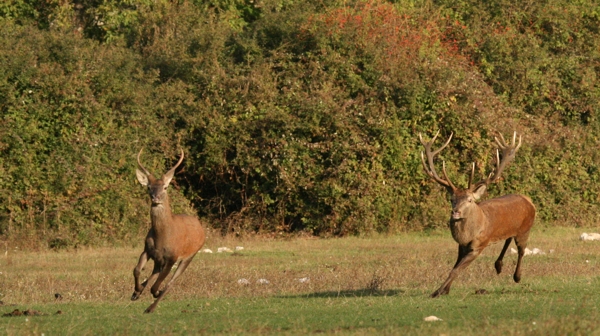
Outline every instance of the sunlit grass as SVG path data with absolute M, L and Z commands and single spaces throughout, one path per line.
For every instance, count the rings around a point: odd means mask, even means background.
M 375 332 L 387 334 L 547 334 L 587 334 L 600 332 L 599 314 L 600 298 L 596 293 L 600 281 L 600 242 L 582 242 L 577 239 L 582 230 L 562 228 L 536 228 L 530 239 L 530 248 L 537 247 L 547 254 L 524 257 L 522 284 L 512 282 L 516 256 L 507 254 L 503 273 L 496 276 L 493 265 L 501 246 L 495 245 L 487 249 L 455 282 L 449 295 L 436 300 L 428 297 L 444 280 L 455 260 L 456 246 L 447 232 L 414 233 L 397 236 L 381 236 L 362 238 L 272 240 L 261 238 L 239 240 L 212 238 L 206 246 L 214 251 L 220 246 L 244 246 L 244 251 L 233 253 L 200 253 L 152 315 L 142 313 L 153 300 L 146 292 L 138 302 L 129 301 L 133 287 L 132 270 L 142 248 L 94 249 L 54 252 L 23 252 L 10 249 L 0 259 L 0 298 L 4 303 L 0 308 L 2 314 L 30 308 L 47 314 L 43 316 L 0 317 L 0 327 L 9 334 L 149 334 L 225 333 L 229 334 L 264 333 L 290 334 L 323 332 L 330 333 L 369 334 Z M 435 315 L 444 321 L 424 322 L 423 317 Z M 477 289 L 486 289 L 487 295 L 474 294 Z M 248 279 L 248 286 L 237 283 L 241 278 Z M 267 279 L 269 284 L 259 284 L 258 279 Z M 61 293 L 62 300 L 55 300 L 55 293 Z

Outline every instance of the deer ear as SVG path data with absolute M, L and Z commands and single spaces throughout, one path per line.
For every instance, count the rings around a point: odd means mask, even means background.
M 168 186 L 172 180 L 174 171 L 172 172 L 167 172 L 164 176 L 163 174 L 162 180 L 165 186 Z
M 473 197 L 474 195 L 475 200 L 479 200 L 484 194 L 487 188 L 487 186 L 486 184 L 482 184 L 478 186 L 477 186 L 473 192 Z
M 140 170 L 138 169 L 136 169 L 136 176 L 140 184 L 144 186 L 148 186 L 148 176 Z

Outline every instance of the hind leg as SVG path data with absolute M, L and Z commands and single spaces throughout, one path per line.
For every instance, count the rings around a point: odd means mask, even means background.
M 154 284 L 152 285 L 151 290 L 152 295 L 156 298 L 160 295 L 160 291 L 159 290 L 162 283 L 171 271 L 173 266 L 175 263 L 175 261 L 169 260 L 163 265 L 162 266 Z
M 502 261 L 506 251 L 510 244 L 512 240 L 512 237 L 506 240 L 503 248 L 499 256 L 494 265 L 496 270 L 497 274 L 500 274 L 502 270 L 503 262 L 504 261 Z
M 169 282 L 164 286 L 163 290 L 158 291 L 156 294 L 156 300 L 146 309 L 145 313 L 151 313 L 154 311 L 158 304 L 167 293 L 170 289 L 173 283 L 185 270 L 192 260 L 193 256 L 189 258 L 180 262 L 173 276 Z
M 518 248 L 518 258 L 516 267 L 515 272 L 513 278 L 516 283 L 519 283 L 521 278 L 521 266 L 522 258 L 524 255 L 527 244 L 529 233 L 529 232 L 525 233 L 525 234 L 515 237 L 515 242 Z

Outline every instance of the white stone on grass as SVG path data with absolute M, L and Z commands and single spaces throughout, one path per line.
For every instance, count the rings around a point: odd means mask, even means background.
M 544 255 L 547 254 L 540 249 L 538 248 L 533 248 L 531 251 L 531 254 L 535 255 L 537 254 Z
M 432 315 L 432 316 L 425 317 L 424 320 L 425 321 L 429 322 L 438 321 L 443 321 L 442 319 Z
M 530 250 L 529 248 L 525 248 L 524 255 L 524 256 L 533 255 L 545 255 L 546 253 L 540 249 L 538 248 L 534 248 Z M 511 249 L 511 254 L 517 254 L 518 252 L 516 249 L 512 248 Z
M 579 239 L 583 241 L 587 241 L 600 240 L 600 234 L 598 233 L 593 233 L 587 234 L 589 233 L 582 233 Z

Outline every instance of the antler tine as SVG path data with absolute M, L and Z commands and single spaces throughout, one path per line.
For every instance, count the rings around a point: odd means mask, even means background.
M 494 137 L 494 139 L 500 148 L 504 148 L 508 146 L 502 134 L 500 133 L 497 134 L 499 135 L 501 140 L 497 140 L 499 139 L 496 137 Z
M 437 155 L 440 152 L 446 147 L 447 147 L 451 140 L 453 136 L 453 132 L 452 132 L 448 139 L 442 147 L 441 147 L 437 150 L 433 152 L 433 155 Z M 432 139 L 432 144 L 435 139 L 435 136 L 433 141 Z M 438 132 L 439 134 L 439 129 Z M 436 136 L 437 138 L 437 133 Z
M 496 149 L 496 171 L 498 171 L 500 167 L 500 158 L 499 151 L 500 150 Z M 493 173 L 492 171 L 491 175 Z
M 439 134 L 440 130 L 438 129 L 436 132 L 436 133 L 433 138 L 432 137 L 431 143 L 435 142 L 435 141 L 437 138 Z
M 469 177 L 468 188 L 470 190 L 472 186 L 472 182 L 474 177 L 475 169 L 475 162 L 472 163 L 472 168 L 471 173 Z
M 147 176 L 150 175 L 151 175 L 147 169 L 141 164 L 140 159 L 141 154 L 143 150 L 143 147 L 142 147 L 139 152 L 137 156 L 137 160 L 138 166 Z
M 522 137 L 523 136 L 519 135 L 519 140 L 517 144 L 516 137 L 517 136 L 516 131 L 513 134 L 513 136 L 511 144 L 508 144 L 504 138 L 501 133 L 498 133 L 500 139 L 494 137 L 495 140 L 499 147 L 496 151 L 496 164 L 495 171 L 490 174 L 487 179 L 479 182 L 482 183 L 489 184 L 498 180 L 503 171 L 514 158 L 517 151 L 520 147 L 522 143 Z M 502 150 L 502 159 L 501 161 L 499 151 Z
M 427 142 L 423 140 L 421 133 L 417 134 L 421 143 L 425 149 L 425 152 L 421 152 L 421 159 L 423 167 L 427 175 L 434 179 L 438 183 L 450 189 L 455 190 L 456 188 L 447 176 L 445 169 L 445 162 L 444 165 L 444 169 L 443 173 L 446 180 L 440 178 L 436 171 L 434 163 L 434 157 L 442 150 L 448 145 L 453 135 L 453 132 L 449 138 L 443 146 L 436 150 L 432 152 L 431 147 L 439 134 L 439 130 L 438 130 L 432 140 Z M 427 164 L 425 161 L 425 156 L 427 156 Z
M 517 145 L 516 142 L 516 136 L 517 134 L 515 130 L 513 134 L 512 144 L 508 145 L 505 140 L 501 133 L 497 133 L 499 134 L 501 140 L 497 140 L 499 139 L 495 137 L 494 138 L 499 147 L 504 150 L 504 149 L 509 148 L 514 148 L 515 152 L 518 150 L 522 143 L 522 135 L 519 135 L 519 141 Z
M 422 151 L 421 153 L 421 159 L 424 170 L 428 176 L 429 176 L 440 183 L 445 185 L 446 187 L 445 181 L 441 180 L 434 171 L 433 171 L 428 167 L 424 157 L 424 153 Z
M 458 188 L 456 188 L 448 177 L 446 170 L 445 163 L 445 161 L 442 161 L 443 165 L 443 174 L 451 189 L 455 190 Z
M 179 160 L 167 173 L 166 172 L 164 176 L 168 177 L 172 177 L 174 174 L 176 169 L 182 162 L 184 158 L 184 152 L 182 148 L 181 150 L 181 155 Z

